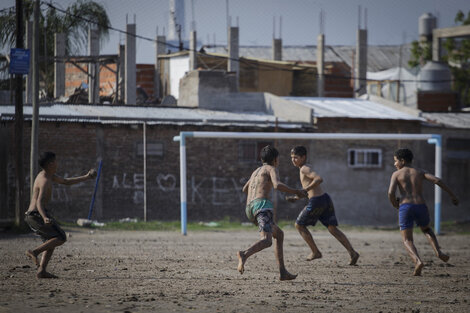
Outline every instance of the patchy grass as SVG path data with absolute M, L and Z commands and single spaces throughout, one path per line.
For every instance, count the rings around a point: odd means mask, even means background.
M 180 221 L 161 221 L 155 220 L 146 222 L 134 219 L 129 221 L 123 222 L 116 221 L 106 222 L 104 226 L 96 226 L 92 225 L 86 228 L 103 230 L 144 231 L 181 231 L 181 226 Z M 257 231 L 258 227 L 247 221 L 240 222 L 227 217 L 221 220 L 206 222 L 188 222 L 187 227 L 187 231 L 208 231 L 212 230 L 216 231 L 229 230 L 244 230 Z M 397 227 L 393 228 L 387 227 L 372 227 L 362 226 L 340 225 L 340 229 L 348 231 L 359 231 L 382 230 L 397 230 Z M 282 229 L 294 229 L 294 225 L 295 221 L 291 220 L 281 220 L 276 224 Z M 314 227 L 308 227 L 313 231 L 322 230 L 326 229 L 320 222 Z M 60 224 L 65 227 L 79 227 L 76 223 L 66 222 L 61 222 Z
M 127 230 L 134 231 L 132 230 L 149 231 L 181 231 L 181 225 L 180 221 L 160 221 L 156 220 L 145 222 L 141 220 L 130 220 L 132 221 L 121 222 L 117 221 L 105 222 L 103 226 L 96 226 L 92 225 L 88 227 L 92 229 L 111 230 Z M 187 231 L 196 231 L 201 230 L 205 231 L 210 230 L 222 230 L 245 229 L 256 228 L 252 223 L 243 223 L 239 221 L 232 221 L 227 218 L 222 220 L 206 222 L 188 222 L 187 227 Z M 65 227 L 78 227 L 78 225 L 74 223 L 60 223 Z
M 442 234 L 449 233 L 468 235 L 470 234 L 470 220 L 466 220 L 464 221 L 446 221 L 441 223 L 441 232 Z
M 181 226 L 180 221 L 160 221 L 156 220 L 145 222 L 141 220 L 130 220 L 132 221 L 122 222 L 117 221 L 105 222 L 105 226 L 94 226 L 86 227 L 91 229 L 112 230 L 137 231 L 181 231 Z M 227 217 L 221 220 L 206 222 L 188 222 L 187 227 L 187 231 L 208 231 L 212 230 L 216 231 L 229 230 L 244 230 L 257 231 L 257 226 L 246 221 L 240 222 Z M 446 221 L 441 223 L 441 234 L 455 234 L 470 235 L 470 220 L 464 221 Z M 380 231 L 399 231 L 398 226 L 355 226 L 342 224 L 338 227 L 344 231 L 369 231 L 373 230 Z M 25 224 L 23 227 L 16 227 L 13 222 L 1 226 L 0 231 L 12 234 L 22 234 L 32 232 Z M 280 220 L 277 224 L 282 229 L 294 229 L 294 220 Z M 64 227 L 70 227 L 74 228 L 79 227 L 75 222 L 64 222 L 60 221 L 59 224 Z M 311 231 L 324 230 L 325 228 L 320 222 L 314 227 L 309 227 Z M 415 232 L 420 232 L 419 228 L 415 226 Z

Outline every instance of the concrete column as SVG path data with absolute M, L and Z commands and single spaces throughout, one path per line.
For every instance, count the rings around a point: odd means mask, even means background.
M 324 34 L 319 34 L 317 38 L 317 71 L 318 75 L 317 80 L 317 87 L 318 97 L 324 97 L 324 53 L 325 55 L 324 40 L 325 42 Z
M 88 78 L 88 85 L 89 91 L 88 98 L 90 104 L 95 104 L 99 103 L 99 88 L 100 84 L 98 55 L 99 57 L 99 34 L 97 29 L 93 29 L 90 27 L 88 31 L 88 55 L 91 57 L 95 57 L 95 62 L 89 63 L 88 68 L 88 72 L 90 76 Z
M 239 61 L 238 63 L 239 55 L 239 28 L 237 27 L 229 27 L 229 33 L 228 37 L 229 39 L 228 43 L 229 45 L 228 49 L 229 55 L 227 72 L 236 72 L 236 89 L 238 92 L 239 88 Z
M 366 82 L 367 68 L 367 30 L 363 29 L 358 29 L 357 32 L 356 53 L 355 60 L 355 82 L 354 86 L 355 92 L 355 96 L 358 97 L 361 95 L 366 93 L 367 81 Z
M 197 36 L 196 31 L 191 31 L 190 36 L 190 49 L 189 53 L 190 61 L 190 70 L 196 70 L 197 68 L 197 51 L 196 53 L 197 45 Z
M 54 61 L 54 97 L 56 99 L 65 95 L 65 63 L 62 61 Z M 65 55 L 66 41 L 66 37 L 65 33 L 55 33 L 54 36 L 54 57 L 64 57 Z
M 118 70 L 118 78 L 117 99 L 118 103 L 120 103 L 124 100 L 125 96 L 125 45 L 123 45 L 119 44 L 118 57 L 119 55 L 119 63 L 117 64 Z
M 26 84 L 25 88 L 26 92 L 25 97 L 26 95 L 25 103 L 27 104 L 31 104 L 32 102 L 32 89 L 33 91 L 32 82 L 33 73 L 32 70 L 32 60 L 33 62 L 31 55 L 32 55 L 33 31 L 33 22 L 29 20 L 26 24 L 26 49 L 30 49 L 30 60 L 29 73 L 26 78 Z
M 272 59 L 278 61 L 282 61 L 282 39 L 277 39 L 273 38 L 272 45 Z
M 126 29 L 125 54 L 125 91 L 124 100 L 125 104 L 136 104 L 136 36 L 135 38 L 136 30 L 136 24 L 127 24 Z
M 435 32 L 433 32 L 432 45 L 432 61 L 440 62 L 439 61 L 441 56 L 440 43 L 440 37 L 436 35 L 438 34 Z
M 165 54 L 166 48 L 166 37 L 164 36 L 157 36 L 156 41 L 156 54 L 155 59 L 156 59 L 155 63 L 154 84 L 154 96 L 157 100 L 158 99 L 162 98 L 161 91 L 160 75 L 161 71 L 159 59 L 159 55 Z
M 96 128 L 96 160 L 98 164 L 99 161 L 104 159 L 105 155 L 105 143 L 103 127 L 99 124 Z M 97 219 L 100 220 L 103 218 L 103 205 L 105 196 L 104 189 L 104 183 L 99 183 L 98 186 L 97 195 L 94 208 L 94 214 Z M 104 182 L 105 180 L 106 171 L 102 169 L 101 173 L 101 181 Z M 106 164 L 103 160 L 104 168 L 106 169 Z

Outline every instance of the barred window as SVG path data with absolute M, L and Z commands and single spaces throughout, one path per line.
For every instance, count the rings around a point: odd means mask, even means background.
M 348 149 L 348 166 L 355 168 L 378 168 L 382 166 L 382 151 L 379 149 Z

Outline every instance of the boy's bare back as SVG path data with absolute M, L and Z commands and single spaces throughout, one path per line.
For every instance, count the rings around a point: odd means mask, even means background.
M 33 188 L 33 193 L 28 211 L 32 211 L 38 209 L 38 201 L 41 201 L 42 207 L 46 207 L 49 202 L 51 198 L 52 190 L 52 179 L 48 178 L 45 171 L 41 171 L 37 176 L 34 183 Z
M 256 199 L 269 198 L 271 191 L 273 187 L 273 183 L 272 178 L 277 179 L 277 171 L 274 166 L 265 164 L 254 171 L 251 176 L 249 180 L 245 185 L 243 189 L 244 192 L 248 192 L 247 199 L 247 204 Z
M 396 184 L 400 191 L 401 196 L 400 203 L 402 204 L 404 203 L 421 204 L 425 203 L 422 193 L 423 180 L 428 179 L 434 182 L 434 176 L 420 169 L 415 168 L 411 166 L 406 166 L 393 173 L 392 177 L 392 187 Z M 426 177 L 427 174 L 430 177 Z
M 450 188 L 439 178 L 421 169 L 416 168 L 411 164 L 413 157 L 412 152 L 408 149 L 400 149 L 395 152 L 394 159 L 394 166 L 398 169 L 392 174 L 388 194 L 389 199 L 391 203 L 395 208 L 399 208 L 399 204 L 426 204 L 422 193 L 423 187 L 423 181 L 427 180 L 433 184 L 437 185 L 449 194 L 454 205 L 458 205 L 459 201 Z M 400 189 L 401 199 L 396 198 L 396 189 Z

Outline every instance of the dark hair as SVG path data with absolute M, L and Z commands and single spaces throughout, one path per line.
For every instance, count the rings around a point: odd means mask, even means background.
M 305 156 L 307 155 L 307 151 L 305 147 L 303 146 L 295 146 L 291 151 L 292 154 L 299 156 Z
M 402 158 L 405 162 L 410 163 L 411 163 L 413 159 L 413 155 L 412 151 L 406 148 L 400 148 L 394 152 L 394 156 L 398 159 L 401 160 Z
M 268 163 L 266 164 L 272 165 L 272 164 L 274 161 L 279 155 L 279 153 L 277 149 L 269 145 L 263 147 L 260 153 L 260 157 L 263 163 Z
M 43 170 L 50 163 L 54 161 L 56 157 L 55 153 L 51 152 L 45 152 L 41 153 L 38 160 L 39 165 Z

